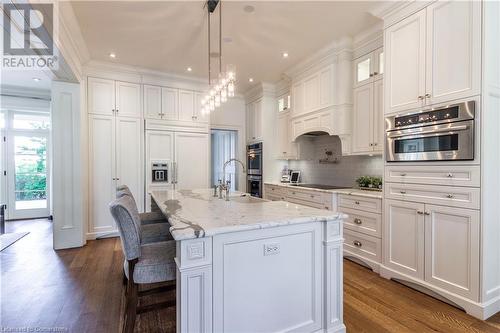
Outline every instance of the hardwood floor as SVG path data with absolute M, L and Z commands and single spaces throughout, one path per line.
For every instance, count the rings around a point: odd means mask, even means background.
M 0 253 L 1 265 L 1 307 L 0 328 L 39 327 L 61 328 L 60 332 L 118 332 L 123 308 L 122 281 L 122 269 L 123 259 L 119 238 L 91 241 L 83 248 L 58 251 L 52 251 L 51 222 L 44 220 L 7 223 L 7 232 L 30 231 L 28 235 Z M 344 318 L 348 332 L 500 332 L 500 313 L 486 321 L 478 320 L 451 306 L 392 281 L 386 280 L 371 271 L 349 261 L 344 261 Z M 136 324 L 136 332 L 175 332 L 175 308 L 162 310 L 139 315 Z M 158 302 L 174 295 L 150 296 L 143 303 Z

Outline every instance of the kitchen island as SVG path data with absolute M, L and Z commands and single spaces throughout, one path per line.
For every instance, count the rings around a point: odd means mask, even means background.
M 280 201 L 274 202 L 242 195 L 238 192 L 232 193 L 229 202 L 212 196 L 213 189 L 151 191 L 152 200 L 169 220 L 171 233 L 177 243 L 176 261 L 177 267 L 177 332 L 345 332 L 342 315 L 342 220 L 345 216 L 341 213 L 335 213 Z

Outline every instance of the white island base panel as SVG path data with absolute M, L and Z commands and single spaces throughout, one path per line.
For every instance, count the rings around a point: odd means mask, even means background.
M 235 228 L 242 223 L 235 220 L 234 228 L 227 228 L 228 221 L 224 216 L 224 211 L 218 212 L 227 227 L 214 233 L 209 230 L 215 224 L 201 224 L 209 236 L 194 238 L 183 238 L 177 240 L 177 332 L 344 332 L 345 328 L 343 323 L 342 214 L 332 214 L 326 219 L 324 211 L 296 205 L 276 206 L 276 203 L 261 200 L 238 204 L 255 205 L 255 211 L 267 212 L 269 207 L 273 207 L 287 217 L 281 223 L 259 219 L 248 225 Z M 185 215 L 180 212 L 184 200 L 177 195 L 177 211 L 170 213 L 160 200 L 156 201 L 161 210 L 169 217 Z M 226 204 L 217 200 L 214 205 L 234 208 L 235 202 Z M 194 221 L 183 221 L 192 226 L 201 227 Z M 152 192 L 152 198 L 166 197 Z M 210 200 L 205 195 L 198 200 Z M 294 212 L 301 221 L 293 219 Z M 306 212 L 310 215 L 309 220 L 304 217 Z M 193 209 L 194 205 L 191 200 L 189 207 Z M 260 214 L 263 219 L 267 214 Z M 181 227 L 173 225 L 173 229 Z

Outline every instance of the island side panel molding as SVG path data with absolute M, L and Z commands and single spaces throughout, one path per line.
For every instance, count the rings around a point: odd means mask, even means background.
M 176 297 L 177 299 L 177 333 L 192 333 L 213 332 L 212 323 L 212 238 L 207 237 L 205 238 L 200 238 L 178 241 L 176 253 L 177 275 Z
M 343 249 L 343 231 L 341 219 L 327 221 L 324 225 L 324 243 L 323 241 L 325 255 L 324 280 L 325 300 L 324 298 L 325 312 L 325 332 L 331 333 L 334 332 L 345 332 L 346 328 L 343 322 Z
M 315 332 L 324 330 L 324 288 L 323 277 L 324 253 L 323 249 L 324 231 L 323 222 L 308 223 L 258 230 L 253 230 L 214 236 L 213 241 L 213 332 L 240 332 L 244 331 L 289 332 Z

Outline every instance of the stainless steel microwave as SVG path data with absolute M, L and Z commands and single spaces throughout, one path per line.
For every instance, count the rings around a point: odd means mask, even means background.
M 411 161 L 435 161 L 458 160 L 474 160 L 474 128 L 475 100 L 443 107 L 409 114 L 391 116 L 386 118 L 386 160 L 390 162 Z

